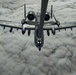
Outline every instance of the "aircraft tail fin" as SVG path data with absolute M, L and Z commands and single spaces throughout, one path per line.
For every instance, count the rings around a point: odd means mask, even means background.
M 24 16 L 26 22 L 26 4 L 24 4 Z
M 51 5 L 51 20 L 53 17 L 53 5 Z

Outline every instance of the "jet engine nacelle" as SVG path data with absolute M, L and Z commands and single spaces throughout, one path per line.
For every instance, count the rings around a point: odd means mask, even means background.
M 50 14 L 47 12 L 45 15 L 45 21 L 48 21 L 50 18 Z
M 35 13 L 33 11 L 29 11 L 27 16 L 28 20 L 32 21 L 33 20 L 35 19 Z

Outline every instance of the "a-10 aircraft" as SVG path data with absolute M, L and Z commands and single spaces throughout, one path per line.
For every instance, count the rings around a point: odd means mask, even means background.
M 65 30 L 69 28 L 72 30 L 72 28 L 76 27 L 76 23 L 72 23 L 75 25 L 71 26 L 60 27 L 60 23 L 56 18 L 53 12 L 53 7 L 51 4 L 51 12 L 49 13 L 45 10 L 47 10 L 48 1 L 50 0 L 41 0 L 41 9 L 40 13 L 35 14 L 34 11 L 29 11 L 27 15 L 26 14 L 26 4 L 24 4 L 24 19 L 21 21 L 22 27 L 12 26 L 10 25 L 0 24 L 1 27 L 2 25 L 5 29 L 5 27 L 9 27 L 10 28 L 10 32 L 12 32 L 13 29 L 18 29 L 16 30 L 20 29 L 22 32 L 23 35 L 26 31 L 27 29 L 28 31 L 28 37 L 30 34 L 32 29 L 33 31 L 34 29 L 34 41 L 35 45 L 39 50 L 40 51 L 44 44 L 44 31 L 47 31 L 47 34 L 49 37 L 50 33 L 49 31 L 51 30 L 52 34 L 55 35 L 56 34 L 56 30 L 60 30 L 58 31 L 65 29 Z M 59 26 L 55 28 L 54 26 L 54 28 L 50 27 L 45 27 L 44 25 L 47 24 L 55 25 Z M 33 25 L 36 27 L 26 27 L 28 26 L 24 27 L 24 25 L 26 25 L 27 24 L 31 26 Z M 56 20 L 54 21 L 47 22 L 51 19 L 50 18 L 52 19 L 53 18 Z

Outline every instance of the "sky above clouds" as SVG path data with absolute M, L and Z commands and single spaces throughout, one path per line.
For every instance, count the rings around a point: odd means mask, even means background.
M 65 30 L 60 31 L 62 32 L 58 32 L 57 30 L 56 35 L 52 35 L 51 32 L 49 37 L 48 37 L 45 30 L 45 41 L 44 45 L 41 51 L 40 53 L 36 47 L 35 48 L 34 41 L 34 31 L 33 33 L 32 31 L 30 36 L 27 35 L 27 31 L 25 35 L 22 35 L 21 31 L 12 30 L 14 31 L 11 33 L 9 32 L 9 28 L 6 28 L 4 31 L 2 27 L 0 27 L 0 75 L 76 75 L 76 29 L 72 29 L 74 30 L 72 31 L 69 29 L 65 31 Z M 20 25 L 21 18 L 22 19 L 24 18 L 23 13 L 23 4 L 26 3 L 27 5 L 27 14 L 29 10 L 32 10 L 36 12 L 40 11 L 40 4 L 41 0 L 0 0 L 0 20 L 6 20 L 13 21 L 8 24 Z M 61 23 L 68 22 L 75 22 L 76 20 L 76 0 L 49 0 L 49 3 L 47 11 L 51 12 L 50 11 L 50 5 L 52 4 L 54 7 L 54 12 L 57 18 Z M 2 21 L 0 21 L 0 22 L 0 23 L 7 24 L 9 23 Z M 16 23 L 12 23 L 15 22 L 16 22 Z

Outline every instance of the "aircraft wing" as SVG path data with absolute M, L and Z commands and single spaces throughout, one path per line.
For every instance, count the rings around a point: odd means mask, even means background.
M 48 26 L 44 26 L 43 29 L 44 30 L 46 30 L 49 34 L 49 30 L 51 30 L 52 33 L 54 36 L 57 30 L 59 30 L 57 31 L 69 29 L 73 30 L 71 29 L 76 27 L 76 22 L 71 22 L 69 23 L 65 23 L 61 24 L 62 26 L 63 27 L 58 27 L 54 28 L 56 27 L 53 28 Z M 35 30 L 35 26 L 33 26 L 27 25 L 29 26 L 25 25 L 24 26 L 26 27 L 21 26 L 23 27 L 15 26 L 13 26 L 4 24 L 0 24 L 0 26 L 2 26 L 5 30 L 6 26 L 8 28 L 10 28 L 10 32 L 12 32 L 13 29 L 21 30 L 24 35 L 26 29 L 27 30 L 29 31 L 30 30 Z
M 55 30 L 60 30 L 72 28 L 76 27 L 76 22 L 71 22 L 67 23 L 62 23 L 61 25 L 62 27 L 55 28 Z M 0 24 L 0 26 L 4 27 L 5 28 L 6 27 L 16 29 L 22 29 L 22 27 L 15 26 L 3 24 Z M 26 25 L 25 26 L 26 30 L 31 29 L 29 30 L 34 30 L 35 28 L 35 26 L 30 25 L 32 26 Z M 53 27 L 46 26 L 42 28 L 44 29 L 42 30 L 51 30 L 52 28 Z
M 66 29 L 64 30 L 69 29 L 73 30 L 71 29 L 76 27 L 76 25 L 73 26 L 67 26 L 65 27 L 55 28 L 55 30 L 61 30 Z
M 49 34 L 49 30 L 51 30 L 51 31 L 54 36 L 57 30 L 59 30 L 57 31 L 69 29 L 73 30 L 71 29 L 76 27 L 76 22 L 69 22 L 71 23 L 66 23 L 60 24 L 63 26 L 61 27 L 55 27 L 57 28 L 53 27 L 55 28 L 49 27 L 48 26 L 43 28 L 43 30 L 47 30 L 48 35 Z
M 9 25 L 4 24 L 0 24 L 0 26 L 1 26 L 5 29 L 6 28 L 10 28 L 10 32 L 12 32 L 13 29 L 22 30 L 24 28 L 21 27 Z M 27 27 L 29 26 L 25 27 L 26 30 L 35 30 L 35 27 Z
M 66 23 L 61 23 L 61 26 L 60 27 L 56 27 L 55 30 L 60 30 L 67 29 L 71 28 L 69 29 L 76 27 L 76 22 L 70 22 Z M 46 30 L 51 30 L 52 28 L 48 26 L 47 26 L 43 29 Z
M 23 29 L 21 27 L 13 26 L 4 24 L 0 24 L 0 26 L 4 27 L 5 30 L 5 27 L 17 29 Z
M 69 29 L 73 30 L 71 29 L 76 27 L 76 25 L 72 25 L 74 26 L 68 26 L 55 28 L 53 29 L 58 30 L 63 30 Z M 52 27 L 48 28 L 50 27 L 44 27 L 43 30 L 52 30 Z

